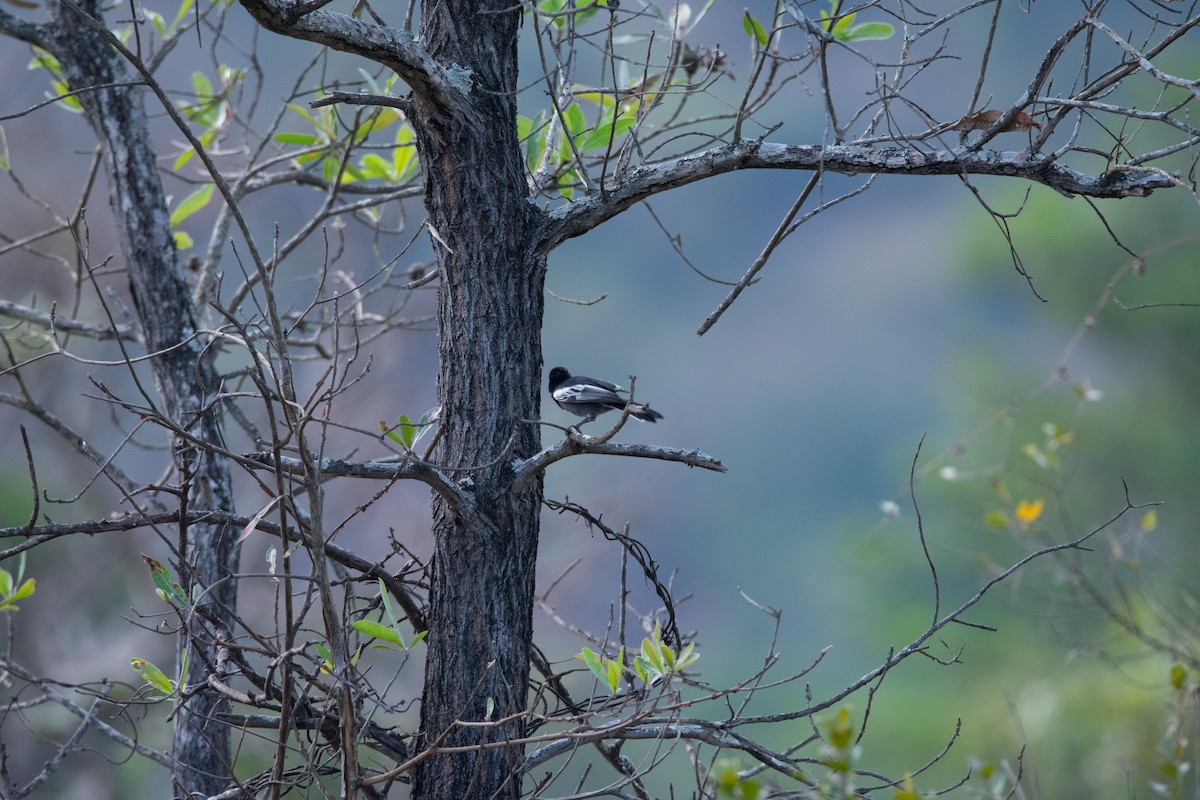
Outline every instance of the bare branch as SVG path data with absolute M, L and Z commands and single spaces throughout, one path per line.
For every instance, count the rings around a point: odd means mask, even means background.
M 528 459 L 517 461 L 514 468 L 518 475 L 518 483 L 526 483 L 552 464 L 569 456 L 585 454 L 624 456 L 670 461 L 719 472 L 726 472 L 727 468 L 722 462 L 703 452 L 695 449 L 668 448 L 651 445 L 607 442 L 597 442 L 594 437 L 579 435 L 569 435 L 557 444 L 543 450 Z
M 393 480 L 414 479 L 425 483 L 443 495 L 447 501 L 456 506 L 469 506 L 471 502 L 469 495 L 461 491 L 456 484 L 434 467 L 413 457 L 407 457 L 398 462 L 386 461 L 355 462 L 332 458 L 321 459 L 317 467 L 318 474 L 325 476 L 353 477 L 375 480 Z M 282 456 L 279 460 L 279 468 L 290 475 L 305 475 L 305 466 L 300 459 Z M 263 452 L 247 454 L 244 458 L 268 468 L 272 467 L 276 457 L 272 453 Z
M 116 743 L 158 763 L 167 767 L 171 766 L 172 760 L 169 755 L 147 747 L 130 738 L 93 714 L 91 710 L 81 707 L 56 689 L 53 681 L 38 676 L 5 655 L 0 654 L 0 668 L 28 683 L 37 687 L 51 700 L 82 720 L 90 721 L 92 726 Z
M 990 151 L 974 153 L 961 149 L 924 152 L 908 148 L 890 147 L 796 145 L 743 140 L 649 166 L 637 167 L 607 190 L 606 201 L 598 195 L 591 195 L 552 211 L 543 239 L 543 250 L 549 251 L 566 240 L 581 235 L 647 197 L 718 175 L 746 169 L 786 169 L 850 174 L 929 175 L 985 175 L 1011 177 L 1041 183 L 1067 196 L 1080 195 L 1099 198 L 1144 197 L 1156 189 L 1180 185 L 1179 179 L 1161 171 L 1117 165 L 1101 175 L 1088 175 L 1058 164 L 1047 163 L 1025 151 Z
M 131 324 L 101 325 L 59 316 L 54 311 L 46 312 L 4 299 L 0 297 L 0 315 L 30 323 L 45 329 L 53 334 L 58 332 L 79 335 L 99 341 L 105 341 L 119 338 L 136 343 L 142 343 L 142 336 Z

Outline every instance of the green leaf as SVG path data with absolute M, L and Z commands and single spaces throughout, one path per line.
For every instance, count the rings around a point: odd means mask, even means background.
M 576 103 L 572 103 L 563 114 L 567 131 L 573 138 L 583 133 L 587 128 L 587 124 L 585 116 L 580 106 Z
M 641 651 L 643 659 L 660 674 L 664 673 L 661 650 L 648 638 L 644 638 L 642 644 Z
M 57 58 L 48 52 L 35 47 L 35 56 L 27 65 L 27 70 L 45 69 L 53 74 L 57 75 L 61 73 L 61 64 Z
M 419 167 L 419 161 L 414 143 L 415 135 L 411 126 L 406 123 L 398 129 L 396 140 L 396 147 L 393 153 L 393 160 L 395 167 L 395 180 L 399 183 L 404 183 L 415 175 Z
M 175 689 L 170 680 L 159 668 L 149 661 L 138 658 L 131 658 L 130 662 L 132 667 L 151 685 L 168 695 L 173 694 Z
M 884 22 L 870 22 L 851 27 L 839 35 L 835 30 L 835 37 L 844 42 L 852 42 L 878 40 L 885 40 L 890 38 L 895 34 L 895 29 L 891 24 Z
M 278 134 L 274 137 L 276 141 L 287 144 L 294 144 L 306 146 L 311 146 L 317 143 L 318 137 L 314 134 L 293 133 L 285 132 Z
M 668 645 L 660 643 L 659 647 L 661 654 L 662 660 L 667 671 L 675 672 L 675 654 Z
M 1170 683 L 1173 688 L 1177 690 L 1184 688 L 1186 677 L 1186 669 L 1182 664 L 1176 663 L 1170 669 Z
M 567 200 L 573 200 L 575 188 L 574 184 L 578 181 L 578 174 L 576 170 L 571 170 L 561 179 L 558 188 L 559 193 Z
M 377 579 L 377 584 L 380 592 L 381 602 L 390 623 L 393 628 L 399 625 L 399 619 L 391 603 L 391 600 L 385 584 L 381 579 Z
M 406 414 L 399 417 L 399 424 L 398 429 L 403 443 L 406 448 L 411 451 L 416 438 L 417 428 Z
M 594 89 L 580 85 L 572 87 L 572 95 L 575 99 L 590 102 L 596 104 L 606 111 L 612 108 L 616 102 L 616 97 L 612 91 L 603 91 Z
M 147 564 L 151 571 L 152 581 L 156 587 L 170 593 L 172 590 L 172 582 L 170 573 L 161 563 L 152 558 L 146 556 L 142 554 L 143 561 Z
M 187 233 L 183 231 L 175 231 L 173 234 L 174 243 L 177 251 L 186 251 L 194 246 L 194 239 Z
M 6 603 L 9 603 L 25 599 L 33 594 L 36 588 L 36 581 L 33 577 L 24 581 L 14 594 L 6 599 Z
M 164 35 L 166 29 L 164 17 L 159 13 L 144 8 L 142 12 L 146 18 L 150 20 L 157 34 L 160 36 Z
M 567 0 L 539 0 L 537 7 L 538 11 L 548 15 L 558 15 L 565 8 Z M 566 20 L 565 16 L 560 15 L 551 17 L 551 21 L 555 26 L 560 28 L 565 24 Z
M 301 117 L 312 124 L 316 128 L 320 129 L 320 122 L 310 114 L 308 109 L 301 105 L 288 103 L 286 108 L 288 108 Z
M 857 16 L 857 12 L 852 12 L 844 15 L 838 18 L 837 22 L 833 26 L 832 32 L 835 37 L 840 39 L 852 27 L 854 20 Z
M 398 110 L 390 108 L 382 108 L 362 122 L 357 128 L 353 139 L 356 144 L 363 141 L 369 134 L 387 127 L 402 118 Z
M 322 178 L 327 183 L 332 183 L 337 178 L 341 165 L 340 159 L 328 154 L 322 161 Z
M 371 637 L 392 643 L 405 650 L 403 641 L 395 631 L 388 627 L 379 623 L 369 620 L 359 620 L 352 623 L 352 627 L 364 634 Z
M 607 682 L 606 675 L 606 670 L 603 665 L 599 656 L 588 647 L 584 647 L 579 654 L 575 656 L 576 659 L 582 661 L 595 676 L 599 680 L 603 682 Z
M 214 95 L 213 87 L 211 82 L 202 72 L 193 72 L 191 77 L 194 91 L 197 97 L 198 104 L 202 104 L 211 100 Z
M 191 10 L 194 4 L 194 0 L 183 0 L 175 16 L 170 25 L 169 30 L 174 30 L 175 28 Z
M 394 179 L 393 166 L 376 153 L 368 153 L 363 156 L 361 160 L 361 167 L 368 176 L 381 179 Z
M 210 201 L 216 184 L 208 183 L 188 195 L 171 214 L 170 222 L 173 227 L 178 226 L 180 222 L 204 208 Z
M 523 141 L 529 136 L 533 129 L 533 119 L 520 115 L 516 119 L 517 135 L 519 140 Z
M 636 123 L 635 115 L 630 114 L 617 119 L 615 123 L 602 121 L 599 126 L 589 132 L 577 142 L 577 147 L 583 152 L 607 148 L 610 142 L 623 135 Z
M 986 513 L 984 519 L 985 525 L 992 527 L 1007 527 L 1008 521 L 1008 517 L 1004 512 L 996 510 L 991 510 Z
M 687 644 L 676 659 L 675 668 L 676 671 L 682 671 L 698 661 L 700 654 L 695 651 L 695 642 Z
M 183 607 L 187 607 L 187 597 L 180 586 L 174 582 L 170 573 L 162 564 L 151 558 L 142 554 L 142 558 L 151 570 L 152 581 L 156 588 L 156 594 L 166 602 L 176 603 Z
M 82 113 L 82 107 L 77 97 L 73 96 L 59 98 L 58 104 L 62 107 L 76 113 Z M 67 83 L 61 80 L 56 80 L 51 82 L 51 86 L 54 95 L 64 95 L 70 92 L 71 90 Z
M 746 33 L 756 42 L 758 47 L 765 47 L 768 42 L 768 34 L 763 25 L 746 10 L 743 17 L 743 27 Z
M 0 568 L 0 597 L 7 597 L 11 594 L 13 586 L 13 576 L 6 570 Z
M 189 162 L 196 154 L 195 148 L 188 148 L 181 153 L 176 159 L 173 165 L 173 169 L 177 171 Z M 217 130 L 210 129 L 199 135 L 199 142 L 201 146 L 206 149 L 216 140 Z
M 313 646 L 323 661 L 321 668 L 321 672 L 328 674 L 332 674 L 333 666 L 333 657 L 331 651 L 322 642 L 316 642 Z
M 616 694 L 620 685 L 621 673 L 621 666 L 616 660 L 608 660 L 606 664 L 606 673 L 605 682 L 608 686 L 612 694 Z

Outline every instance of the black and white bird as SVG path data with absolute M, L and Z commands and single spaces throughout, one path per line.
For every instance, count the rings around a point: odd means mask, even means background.
M 627 391 L 617 384 L 584 376 L 572 376 L 566 368 L 559 366 L 550 371 L 548 384 L 551 395 L 559 407 L 588 421 L 610 410 L 623 410 L 628 404 L 630 414 L 640 420 L 652 422 L 662 419 L 663 415 L 651 409 L 648 404 L 631 403 L 619 394 Z

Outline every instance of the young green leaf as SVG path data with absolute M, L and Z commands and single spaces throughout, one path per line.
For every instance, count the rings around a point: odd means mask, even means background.
M 576 103 L 572 103 L 565 111 L 563 115 L 567 131 L 572 137 L 576 137 L 584 132 L 587 127 L 586 119 L 581 107 Z M 564 158 L 569 152 L 569 145 L 564 153 Z
M 174 30 L 178 25 L 191 10 L 195 0 L 183 0 L 177 12 L 168 29 L 169 30 Z
M 603 120 L 598 126 L 584 135 L 576 144 L 582 153 L 600 149 L 607 149 L 610 142 L 623 135 L 636 123 L 636 116 L 632 115 L 624 115 L 613 123 L 610 117 L 607 121 Z
M 156 588 L 156 594 L 166 602 L 177 604 L 183 607 L 187 606 L 187 596 L 179 585 L 173 581 L 171 574 L 162 564 L 154 559 L 142 554 L 142 558 L 151 570 L 152 581 Z
M 835 31 L 835 37 L 844 42 L 853 42 L 877 40 L 886 40 L 892 37 L 895 31 L 891 24 L 884 22 L 870 22 L 850 27 L 840 34 Z
M 274 138 L 276 141 L 287 144 L 295 144 L 305 146 L 309 146 L 313 145 L 317 142 L 318 138 L 315 134 L 295 133 L 284 132 L 277 134 Z
M 138 658 L 130 658 L 131 665 L 143 678 L 148 683 L 169 696 L 175 692 L 175 688 L 170 680 L 159 668 L 149 661 Z
M 333 668 L 333 657 L 331 651 L 322 642 L 316 642 L 313 646 L 323 661 L 321 671 L 327 674 L 332 674 Z
M 588 647 L 584 647 L 575 657 L 586 665 L 591 672 L 601 681 L 605 681 L 605 670 L 598 655 Z
M 612 694 L 616 694 L 620 685 L 621 673 L 621 664 L 614 660 L 606 660 L 606 669 L 605 682 Z
M 198 104 L 202 104 L 212 100 L 214 93 L 212 83 L 202 72 L 194 71 L 191 76 L 191 80 Z
M 13 602 L 25 599 L 32 595 L 36 590 L 36 579 L 32 578 L 27 578 L 11 596 L 6 598 L 5 603 L 7 605 Z M 17 607 L 13 606 L 14 610 Z
M 405 183 L 415 175 L 419 167 L 419 163 L 414 143 L 415 135 L 411 126 L 406 123 L 398 129 L 395 142 L 396 147 L 393 152 L 393 161 L 395 168 L 395 176 L 394 180 L 398 183 Z
M 361 167 L 364 173 L 369 177 L 384 180 L 390 180 L 394 178 L 394 174 L 392 165 L 376 153 L 366 153 L 361 160 Z
M 743 27 L 745 31 L 756 43 L 758 47 L 765 47 L 768 42 L 768 34 L 763 25 L 746 10 L 743 16 Z
M 187 196 L 172 213 L 170 217 L 171 226 L 176 226 L 186 218 L 196 213 L 207 205 L 210 201 L 215 188 L 215 184 L 207 183 Z
M 416 438 L 417 428 L 413 423 L 412 419 L 406 415 L 400 415 L 399 420 L 398 431 L 405 448 L 411 451 Z
M 352 627 L 364 634 L 393 644 L 403 649 L 407 649 L 398 634 L 390 628 L 377 622 L 370 620 L 359 620 L 352 623 Z

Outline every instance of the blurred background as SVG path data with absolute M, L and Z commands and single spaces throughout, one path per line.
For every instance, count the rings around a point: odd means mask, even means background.
M 581 456 L 558 463 L 546 477 L 546 497 L 578 501 L 647 545 L 674 588 L 682 630 L 696 632 L 702 678 L 724 687 L 753 675 L 774 648 L 777 680 L 825 659 L 809 676 L 763 695 L 752 713 L 794 709 L 838 691 L 925 631 L 934 615 L 934 587 L 918 533 L 915 493 L 945 615 L 1034 548 L 1096 531 L 1132 503 L 1162 503 L 1128 512 L 1088 541 L 1088 550 L 1043 558 L 992 590 L 966 617 L 987 630 L 953 625 L 928 643 L 930 659 L 912 658 L 886 677 L 872 703 L 862 766 L 893 776 L 916 770 L 954 741 L 949 754 L 916 781 L 923 791 L 947 787 L 979 763 L 1023 762 L 1025 796 L 1117 798 L 1150 795 L 1175 718 L 1165 642 L 1194 654 L 1200 499 L 1200 312 L 1200 212 L 1184 190 L 1095 204 L 1001 178 L 972 181 L 992 208 L 1010 214 L 1012 243 L 1030 280 L 1019 274 L 999 226 L 957 177 L 882 177 L 864 194 L 819 216 L 790 237 L 720 322 L 701 338 L 698 327 L 746 270 L 804 185 L 806 173 L 744 172 L 656 196 L 648 204 L 696 268 L 684 263 L 646 207 L 638 207 L 551 255 L 544 340 L 545 364 L 628 384 L 666 418 L 655 426 L 630 423 L 620 439 L 704 450 L 729 466 L 725 476 L 654 461 Z M 152 631 L 161 610 L 138 553 L 166 559 L 163 541 L 144 532 L 59 540 L 32 552 L 25 569 L 39 587 L 12 620 L 5 643 L 18 662 L 63 681 L 138 681 L 127 663 L 132 655 L 170 664 L 172 641 Z M 88 181 L 95 143 L 79 115 L 48 107 L 2 122 L 11 170 L 0 177 L 0 235 L 14 242 L 73 212 Z M 102 484 L 78 496 L 95 470 L 46 427 L 1 405 L 0 525 L 22 525 L 31 513 L 28 470 L 16 427 L 26 425 L 45 495 L 40 513 L 56 521 L 104 516 L 121 507 Z M 611 628 L 620 577 L 620 549 L 566 517 L 546 513 L 538 578 L 557 614 L 598 637 Z M 367 344 L 371 370 L 343 401 L 342 413 L 363 429 L 435 405 L 436 350 L 431 325 L 419 324 Z M 103 454 L 118 448 L 137 423 L 98 398 L 87 376 L 129 390 L 125 367 L 74 363 L 59 355 L 24 368 L 24 379 Z M 980 107 L 1006 107 L 1023 91 L 1050 42 L 1081 12 L 1075 3 L 1006 4 Z M 5 298 L 74 317 L 99 319 L 94 287 L 54 260 L 75 261 L 70 240 L 60 235 L 38 245 L 47 258 L 5 248 L 0 263 Z M 948 48 L 963 58 L 935 64 L 909 90 L 935 119 L 951 121 L 967 113 L 991 11 L 951 27 Z M 430 553 L 428 491 L 401 484 L 339 535 L 341 544 L 376 558 L 388 553 L 388 531 L 419 555 Z M 254 30 L 236 10 L 222 62 L 262 71 L 262 118 L 279 113 L 312 49 Z M 44 797 L 122 797 L 163 777 L 135 764 L 114 768 L 115 751 L 98 741 L 44 786 Z M 735 79 L 717 83 L 692 113 L 737 100 L 752 61 L 738 5 L 716 4 L 692 33 L 693 42 L 726 50 Z M 827 142 L 815 76 L 800 76 L 757 123 L 785 123 L 772 141 Z M 318 189 L 284 188 L 250 197 L 244 209 L 261 241 L 293 232 L 322 199 Z M 410 205 L 399 233 L 373 240 L 348 220 L 336 233 L 343 269 L 361 279 L 407 244 L 423 214 Z M 125 282 L 103 190 L 86 208 L 87 244 L 99 284 L 120 315 Z M 25 69 L 33 52 L 5 39 L 0 65 L 14 79 L 0 102 L 0 116 L 44 100 L 48 77 Z M 299 250 L 279 282 L 290 303 L 306 303 L 325 254 L 318 237 Z M 144 431 L 120 450 L 122 468 L 147 483 L 163 476 L 162 438 Z M 864 102 L 875 76 L 850 55 L 834 54 L 839 102 L 852 109 Z M 568 661 L 585 643 L 537 610 L 541 648 L 556 662 Z M 192 40 L 158 77 L 184 94 L 192 71 L 208 65 Z M 337 56 L 299 83 L 301 93 L 330 80 L 356 81 L 359 63 Z M 380 487 L 345 484 L 335 495 L 330 517 L 347 516 Z M 161 706 L 136 721 L 147 744 L 164 746 Z M 243 570 L 263 573 L 268 543 L 250 539 L 243 548 Z M 1099 596 L 1139 624 L 1141 639 L 1121 630 L 1096 604 Z M 863 180 L 829 175 L 817 201 L 830 200 Z M 406 317 L 433 313 L 432 288 L 407 298 Z M 635 574 L 631 604 L 649 614 L 658 600 Z M 72 353 L 113 360 L 114 347 L 75 339 Z M 808 735 L 800 723 L 764 734 L 776 746 Z M 156 113 L 164 154 L 177 152 L 178 133 Z M 246 480 L 238 511 L 253 514 L 263 496 Z M 67 718 L 30 723 L 51 739 L 71 727 Z M 210 208 L 184 226 L 204 247 Z M 241 282 L 234 257 L 225 256 L 224 297 Z M 1200 48 L 1192 46 L 1191 63 L 1165 62 L 1162 68 L 1195 76 Z M 564 425 L 574 421 L 543 396 L 543 418 Z M 545 106 L 544 94 L 534 88 L 521 97 L 524 114 Z M 432 260 L 423 235 L 401 263 Z M 166 169 L 163 180 L 178 198 L 192 189 Z M 992 143 L 1003 149 L 1023 148 L 1024 134 L 1010 133 Z M 743 598 L 783 612 L 774 644 L 772 619 Z M 895 41 L 860 45 L 883 62 Z M 270 589 L 250 584 L 242 600 L 248 609 Z M 420 669 L 408 669 L 397 686 L 418 691 Z M 1018 503 L 1044 503 L 1036 518 L 1018 517 Z M 867 695 L 847 700 L 861 722 Z M 1114 243 L 1105 224 L 1145 265 Z M 539 71 L 531 48 L 524 75 Z

